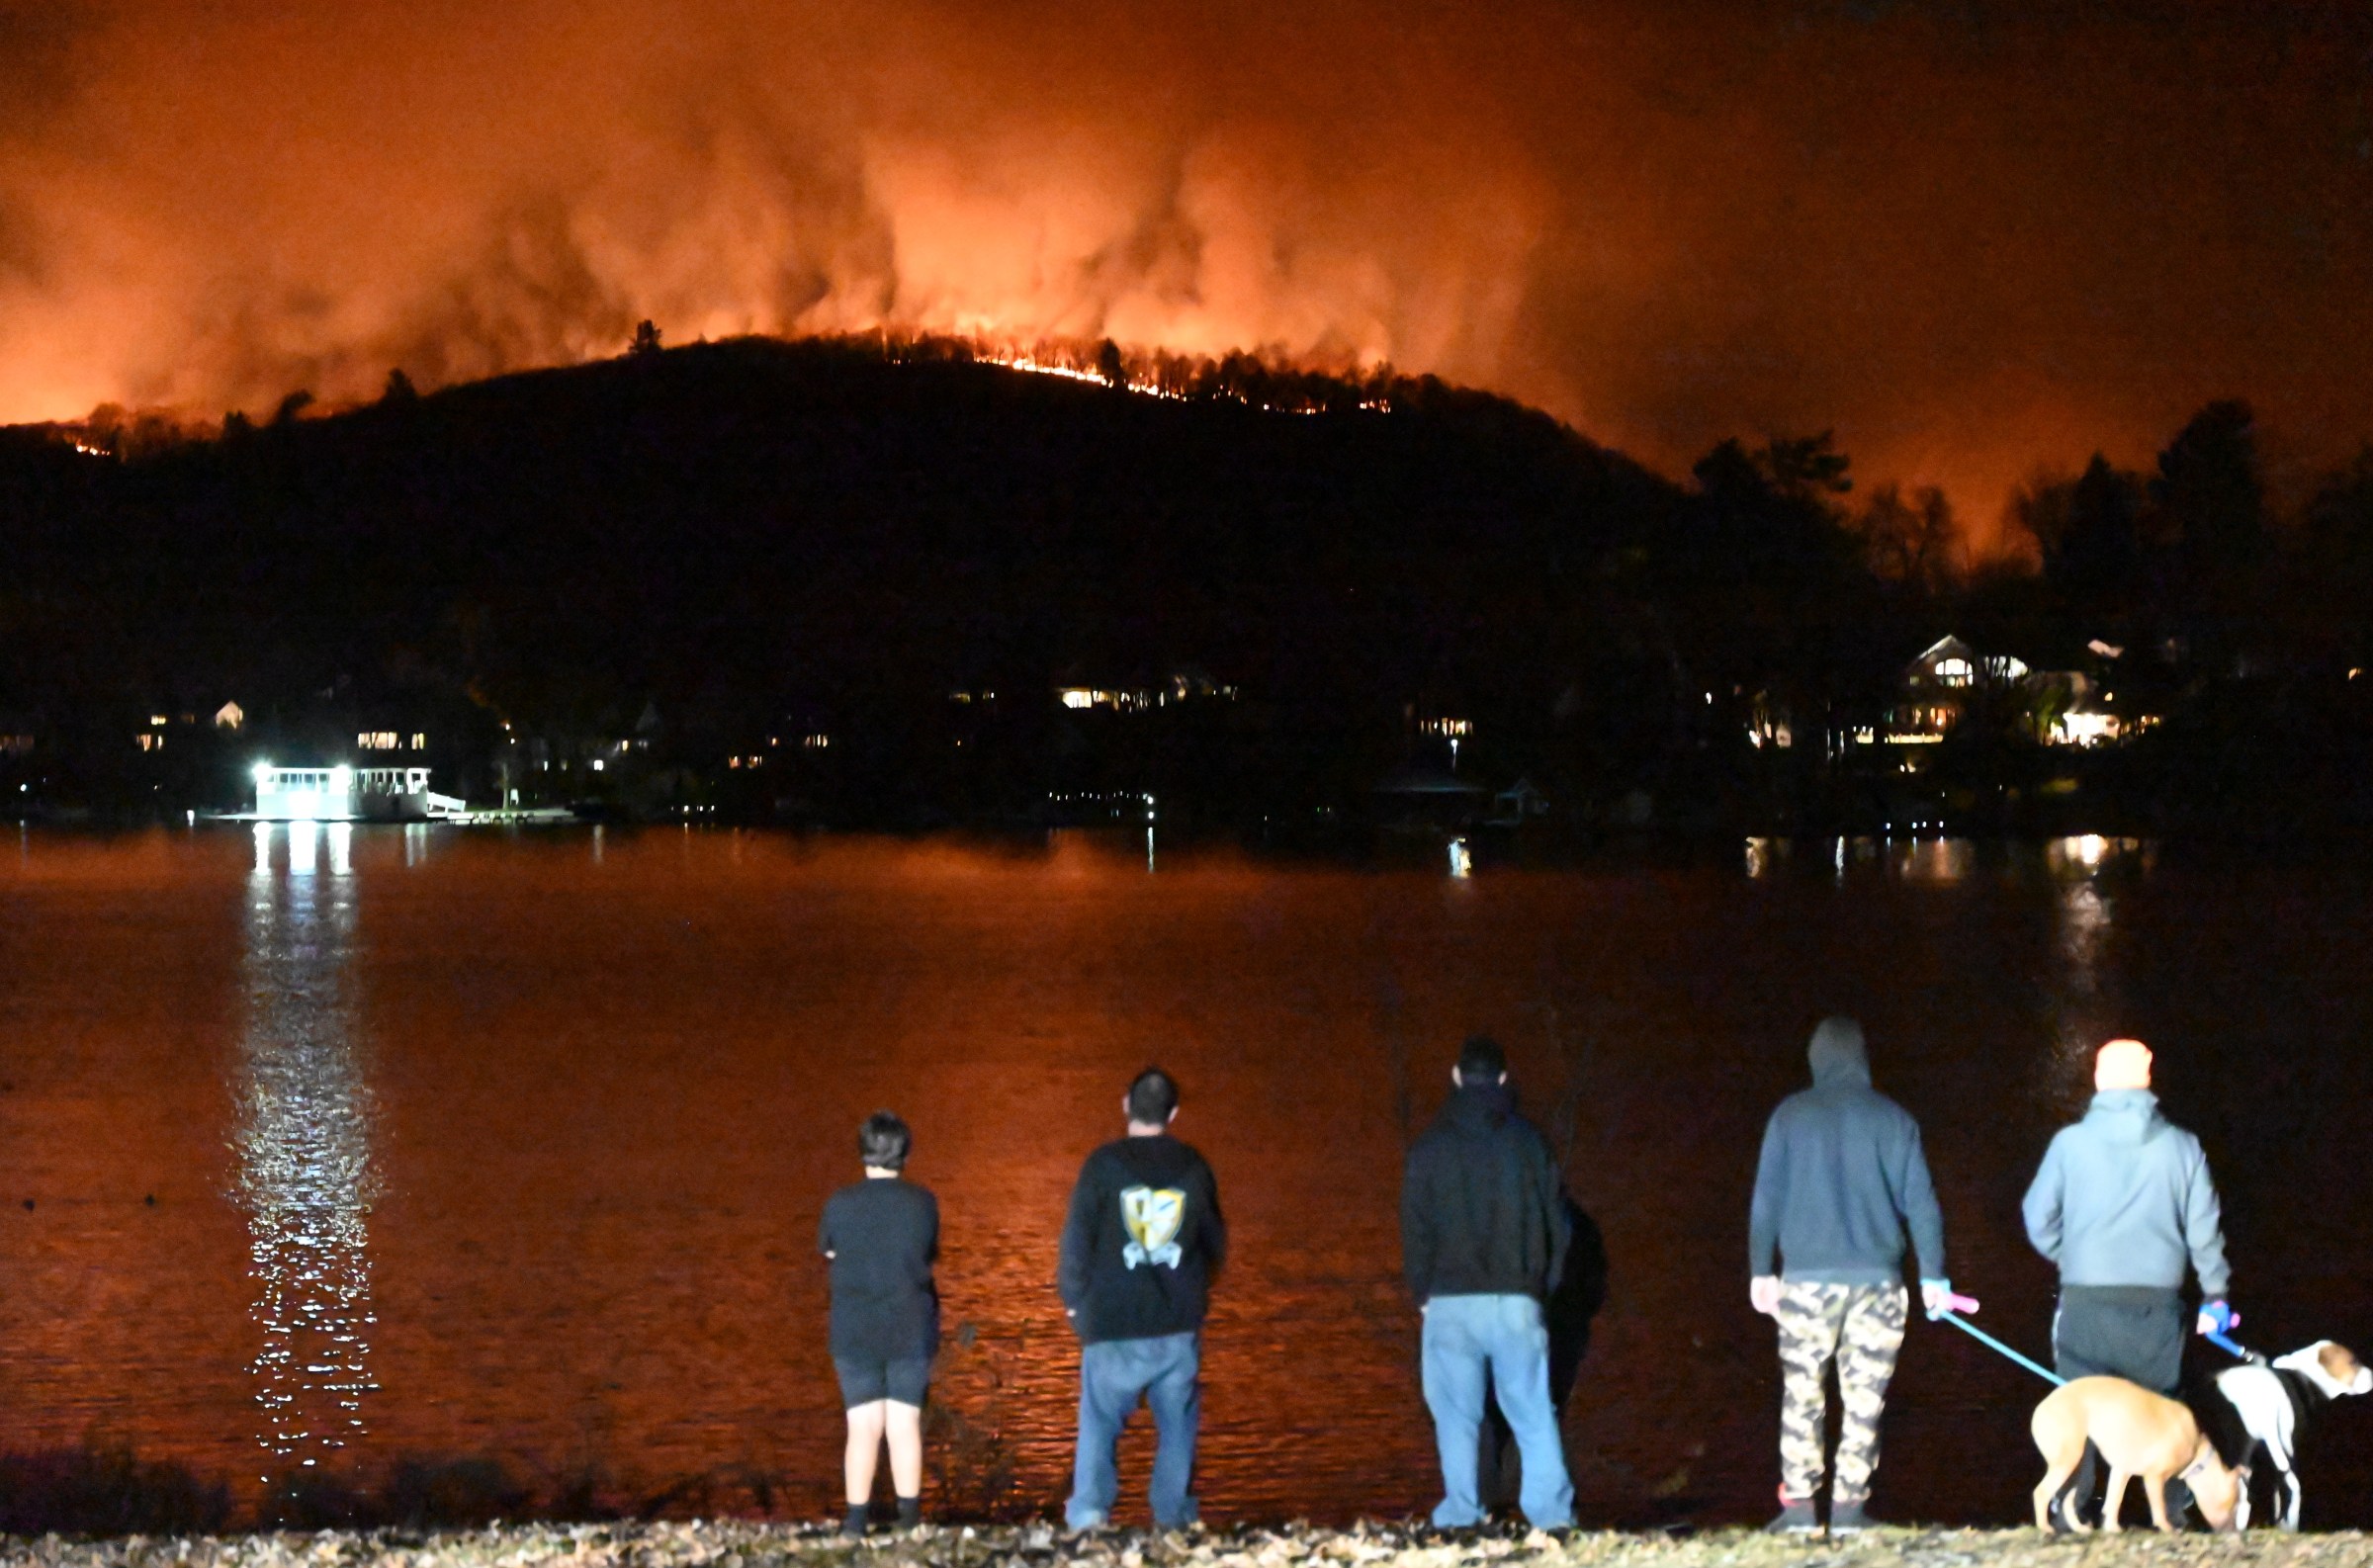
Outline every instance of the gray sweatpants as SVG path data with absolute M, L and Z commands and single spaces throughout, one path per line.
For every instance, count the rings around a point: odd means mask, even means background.
M 2175 1398 L 2180 1387 L 2188 1315 L 2178 1292 L 2153 1287 L 2063 1286 L 2054 1325 L 2055 1368 L 2065 1378 L 2100 1375 L 2121 1377 L 2159 1394 Z M 2092 1519 L 2094 1494 L 2099 1484 L 2097 1451 L 2089 1444 L 2067 1494 L 2066 1511 Z M 2170 1480 L 2165 1491 L 2170 1520 L 2180 1525 L 2190 1493 L 2180 1480 Z

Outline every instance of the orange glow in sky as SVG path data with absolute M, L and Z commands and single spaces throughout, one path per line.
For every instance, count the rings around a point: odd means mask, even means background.
M 2373 433 L 2373 387 L 2357 356 L 2373 335 L 2373 25 L 2354 8 L 2191 2 L 2089 10 L 2071 21 L 1999 0 L 1943 8 L 1823 0 L 1509 5 L 1491 21 L 1408 0 L 1294 6 L 797 4 L 705 0 L 661 8 L 611 0 L 203 9 L 128 0 L 112 7 L 0 10 L 0 421 L 75 417 L 101 402 L 264 412 L 299 387 L 329 402 L 371 396 L 396 365 L 422 386 L 617 352 L 645 316 L 676 343 L 700 336 L 908 327 L 1026 343 L 1049 337 L 1440 374 L 1539 403 L 1596 437 L 1676 472 L 1719 438 L 1835 428 L 1866 481 L 1942 482 L 1982 534 L 2011 486 L 2042 464 L 2073 469 L 2095 446 L 2136 462 L 2211 396 L 2250 397 L 2281 463 L 2330 463 Z

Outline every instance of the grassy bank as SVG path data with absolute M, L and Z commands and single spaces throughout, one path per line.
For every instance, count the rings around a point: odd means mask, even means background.
M 940 1528 L 849 1545 L 824 1527 L 698 1522 L 503 1526 L 449 1532 L 371 1531 L 74 1540 L 56 1536 L 0 1538 L 0 1563 L 56 1568 L 1754 1568 L 1800 1564 L 1844 1568 L 2118 1568 L 2124 1565 L 2245 1564 L 2276 1568 L 2335 1568 L 2373 1562 L 2373 1538 L 2361 1533 L 2160 1537 L 2140 1531 L 2113 1537 L 2048 1539 L 2028 1530 L 1882 1529 L 1846 1541 L 1785 1540 L 1736 1529 L 1682 1535 L 1580 1532 L 1564 1539 L 1513 1533 L 1459 1539 L 1378 1525 L 1340 1530 L 1282 1529 L 1067 1537 L 1048 1527 Z

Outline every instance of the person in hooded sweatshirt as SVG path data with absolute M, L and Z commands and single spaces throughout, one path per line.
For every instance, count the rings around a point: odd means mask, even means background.
M 1861 1530 L 1880 1450 L 1879 1422 L 1907 1322 L 1908 1296 L 1902 1275 L 1907 1228 L 1917 1257 L 1924 1309 L 1934 1317 L 1952 1294 L 1945 1272 L 1943 1225 L 1917 1124 L 1903 1108 L 1873 1088 L 1863 1031 L 1855 1019 L 1831 1016 L 1818 1023 L 1807 1050 L 1813 1086 L 1785 1099 L 1770 1117 L 1763 1140 L 1750 1215 L 1750 1303 L 1776 1320 L 1784 1377 L 1780 1440 L 1782 1513 L 1770 1526 L 1778 1532 L 1809 1532 L 1818 1527 L 1814 1502 L 1824 1473 L 1825 1372 L 1835 1360 L 1843 1419 L 1830 1491 L 1829 1528 L 1834 1535 Z
M 1549 1384 L 1549 1342 L 1542 1304 L 1563 1273 L 1570 1233 L 1560 1178 L 1545 1138 L 1514 1109 L 1503 1049 L 1479 1034 L 1466 1041 L 1452 1073 L 1453 1094 L 1406 1157 L 1401 1215 L 1406 1282 L 1422 1313 L 1422 1382 L 1436 1430 L 1446 1495 L 1431 1517 L 1439 1528 L 1469 1528 L 1485 1520 L 1477 1493 L 1478 1437 L 1485 1411 L 1486 1380 L 1517 1439 L 1522 1475 L 1520 1507 L 1536 1528 L 1562 1528 L 1573 1524 L 1573 1493 Z
M 1151 1407 L 1159 1440 L 1148 1493 L 1155 1524 L 1163 1529 L 1191 1524 L 1199 1515 L 1190 1489 L 1199 1420 L 1199 1350 L 1210 1279 L 1224 1259 L 1226 1235 L 1213 1174 L 1198 1152 L 1170 1134 L 1181 1098 L 1174 1079 L 1151 1067 L 1131 1083 L 1123 1101 L 1127 1136 L 1098 1148 L 1087 1160 L 1075 1184 L 1060 1250 L 1058 1289 L 1083 1347 L 1074 1485 L 1066 1510 L 1067 1524 L 1076 1531 L 1104 1527 L 1118 1494 L 1115 1445 L 1127 1418 L 1141 1400 Z
M 2095 1061 L 2095 1092 L 2083 1119 L 2056 1134 L 2023 1203 L 2023 1217 L 2032 1246 L 2060 1269 L 2061 1290 L 2053 1331 L 2057 1370 L 2065 1378 L 2111 1374 L 2171 1397 L 2178 1391 L 2186 1339 L 2182 1289 L 2188 1264 L 2205 1298 L 2194 1323 L 2198 1332 L 2224 1331 L 2235 1321 L 2226 1299 L 2230 1281 L 2217 1193 L 2198 1138 L 2166 1120 L 2152 1089 L 2153 1053 L 2140 1041 L 2120 1039 L 2101 1046 Z M 2088 1511 L 2097 1461 L 2089 1448 L 2068 1495 Z M 2189 1491 L 2175 1480 L 2166 1487 L 2170 1517 L 2180 1519 Z

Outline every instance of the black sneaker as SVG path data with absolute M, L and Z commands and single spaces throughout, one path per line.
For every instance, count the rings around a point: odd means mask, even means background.
M 853 1505 L 848 1508 L 840 1528 L 841 1536 L 850 1539 L 860 1539 L 866 1534 L 869 1524 L 869 1507 L 865 1505 Z
M 1833 1500 L 1828 1524 L 1828 1533 L 1832 1536 L 1854 1535 L 1872 1527 L 1874 1523 L 1867 1518 L 1864 1501 L 1838 1501 Z
M 1779 1534 L 1813 1534 L 1818 1532 L 1820 1527 L 1811 1498 L 1797 1499 L 1781 1493 L 1783 1512 L 1766 1526 L 1768 1532 Z
M 2085 1533 L 2097 1527 L 2097 1522 L 2086 1518 L 2070 1493 L 2065 1493 L 2048 1503 L 2047 1514 L 2054 1533 Z

